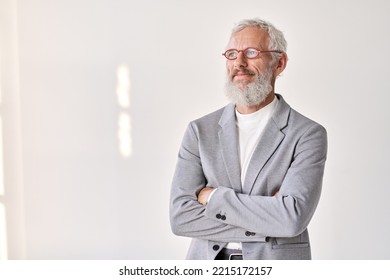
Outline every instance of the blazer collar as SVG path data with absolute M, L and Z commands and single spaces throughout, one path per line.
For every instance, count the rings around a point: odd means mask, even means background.
M 236 192 L 242 192 L 241 181 L 241 170 L 239 156 L 239 147 L 238 132 L 236 127 L 235 110 L 235 104 L 228 104 L 225 108 L 220 119 L 219 124 L 221 128 L 218 133 L 224 164 L 226 169 L 231 186 Z
M 276 97 L 280 100 L 274 112 L 266 126 L 252 156 L 246 175 L 244 182 L 244 186 L 241 186 L 241 171 L 239 155 L 239 146 L 238 135 L 235 116 L 235 107 L 233 103 L 226 106 L 221 116 L 219 123 L 221 128 L 218 134 L 224 162 L 232 188 L 237 192 L 249 193 L 251 192 L 259 174 L 264 166 L 282 142 L 285 136 L 283 129 L 287 126 L 291 108 L 284 100 L 282 96 L 276 93 Z
M 291 108 L 280 94 L 275 94 L 279 101 L 278 105 L 275 109 L 275 111 L 271 117 L 271 118 L 275 123 L 276 126 L 281 130 L 282 130 L 288 125 L 288 121 L 291 109 Z

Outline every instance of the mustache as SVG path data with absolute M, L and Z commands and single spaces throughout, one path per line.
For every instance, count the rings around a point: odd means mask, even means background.
M 252 71 L 245 69 L 241 69 L 243 70 L 234 70 L 230 73 L 230 77 L 232 78 L 239 73 L 249 75 L 256 75 L 256 73 Z

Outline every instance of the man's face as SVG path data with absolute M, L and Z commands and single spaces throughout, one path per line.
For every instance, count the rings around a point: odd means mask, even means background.
M 259 57 L 253 59 L 249 59 L 244 56 L 243 52 L 239 52 L 237 59 L 233 60 L 227 60 L 227 68 L 228 74 L 232 82 L 240 88 L 242 89 L 249 84 L 255 82 L 257 75 L 273 70 L 270 69 L 271 65 L 272 57 L 270 53 L 261 53 Z M 227 49 L 232 49 L 243 50 L 250 47 L 262 50 L 268 50 L 268 34 L 261 29 L 253 27 L 248 27 L 232 35 L 228 45 Z M 271 80 L 274 80 L 273 74 L 272 76 Z

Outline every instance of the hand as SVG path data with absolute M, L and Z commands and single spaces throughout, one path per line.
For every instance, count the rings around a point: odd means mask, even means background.
M 197 198 L 198 202 L 205 206 L 207 204 L 210 193 L 215 189 L 212 187 L 208 187 L 206 186 L 200 191 Z

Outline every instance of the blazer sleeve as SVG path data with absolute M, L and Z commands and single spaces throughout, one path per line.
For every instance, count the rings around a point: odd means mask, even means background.
M 239 225 L 234 225 L 217 220 L 206 215 L 206 207 L 201 204 L 197 201 L 197 194 L 207 183 L 202 167 L 199 151 L 198 139 L 191 124 L 187 127 L 178 156 L 177 164 L 171 188 L 170 205 L 170 218 L 171 228 L 174 234 L 182 236 L 225 242 L 265 241 L 265 238 L 259 235 L 255 236 L 248 236 L 247 229 L 243 228 Z
M 211 219 L 215 219 L 216 213 L 225 213 L 226 219 L 222 222 L 228 225 L 244 228 L 260 236 L 275 237 L 293 237 L 298 235 L 306 229 L 313 215 L 318 203 L 322 186 L 322 182 L 327 151 L 327 136 L 326 131 L 320 124 L 314 124 L 302 134 L 297 143 L 290 143 L 295 145 L 293 159 L 280 187 L 278 196 L 264 196 L 236 193 L 233 189 L 225 187 L 218 187 L 209 202 L 205 212 L 205 216 Z

